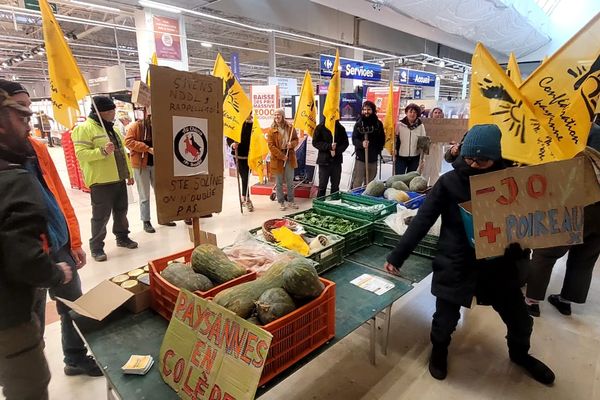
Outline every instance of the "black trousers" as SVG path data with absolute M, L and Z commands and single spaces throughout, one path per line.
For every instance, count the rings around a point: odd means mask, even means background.
M 113 232 L 117 240 L 127 238 L 129 233 L 127 216 L 128 204 L 127 190 L 125 181 L 122 181 L 114 183 L 91 186 L 91 201 L 92 207 L 91 230 L 90 248 L 93 253 L 104 248 L 104 242 L 107 232 L 106 227 L 111 214 L 113 218 Z
M 241 187 L 242 197 L 246 197 L 248 193 L 249 171 L 248 160 L 246 159 L 242 159 L 238 158 L 238 169 L 241 180 Z
M 492 304 L 491 305 L 500 316 L 507 327 L 507 334 L 506 336 L 509 353 L 513 356 L 521 356 L 527 354 L 530 347 L 530 337 L 532 332 L 533 322 L 532 318 L 528 314 L 523 295 L 518 288 L 512 288 L 505 291 L 499 291 L 495 295 L 488 297 Z M 436 310 L 433 316 L 430 338 L 433 345 L 438 346 L 446 347 L 450 344 L 451 336 L 455 329 L 460 317 L 460 311 L 461 305 L 448 301 L 438 297 L 436 300 Z
M 397 156 L 395 163 L 395 174 L 404 174 L 408 172 L 415 171 L 417 170 L 419 166 L 420 157 L 418 154 L 417 156 L 407 157 Z
M 319 174 L 318 197 L 325 196 L 329 180 L 331 180 L 331 193 L 339 192 L 339 186 L 341 178 L 342 167 L 341 163 L 331 163 L 329 164 L 319 165 Z

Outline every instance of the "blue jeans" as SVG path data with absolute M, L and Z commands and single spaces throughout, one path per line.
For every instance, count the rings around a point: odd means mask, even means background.
M 139 196 L 141 221 L 148 222 L 151 220 L 150 213 L 150 186 L 154 187 L 154 175 L 153 166 L 147 166 L 143 168 L 133 168 L 134 176 Z
M 63 303 L 56 299 L 57 312 L 60 316 L 61 322 L 61 337 L 64 360 L 64 364 L 75 365 L 81 362 L 87 356 L 87 350 L 81 338 L 74 327 L 73 322 L 69 313 L 71 309 Z M 73 275 L 72 281 L 65 285 L 60 285 L 49 289 L 51 298 L 60 297 L 70 301 L 74 301 L 82 295 L 81 282 L 76 268 L 75 263 L 70 251 L 70 245 L 67 244 L 51 256 L 54 262 L 65 262 L 72 267 Z M 38 289 L 34 306 L 34 312 L 37 314 L 40 321 L 42 336 L 44 332 L 45 322 L 46 289 Z
M 291 165 L 291 163 L 286 163 L 283 173 L 276 174 L 276 188 L 277 200 L 280 204 L 284 203 L 283 182 L 285 175 L 285 179 L 287 186 L 287 197 L 289 202 L 294 202 L 294 189 L 293 185 L 294 181 L 294 169 Z

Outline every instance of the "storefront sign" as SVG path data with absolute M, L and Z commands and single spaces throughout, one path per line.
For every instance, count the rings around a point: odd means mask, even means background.
M 155 42 L 155 50 L 158 59 L 181 61 L 182 57 L 180 34 L 179 20 L 180 19 L 153 15 L 153 22 Z
M 573 159 L 533 166 L 512 168 L 470 177 L 475 248 L 478 259 L 502 255 L 509 244 L 517 242 L 524 248 L 533 249 L 578 244 L 583 242 L 583 207 L 594 199 L 589 197 L 584 190 L 584 157 L 578 157 Z
M 399 83 L 402 85 L 406 85 L 423 86 L 434 87 L 436 79 L 436 74 L 422 71 L 399 68 Z
M 366 80 L 367 81 L 381 81 L 381 66 L 378 64 L 369 63 L 358 60 L 345 59 L 340 57 L 341 78 Z M 320 57 L 320 66 L 321 76 L 326 76 L 328 77 L 332 76 L 332 70 L 336 56 L 322 55 Z
M 362 95 L 355 93 L 342 93 L 340 96 L 340 120 L 345 121 L 355 121 L 360 116 L 362 107 Z
M 150 70 L 152 85 L 152 117 L 154 150 L 156 179 L 155 190 L 159 223 L 203 216 L 222 209 L 223 186 L 223 125 L 221 79 L 211 76 L 179 71 L 166 67 L 151 65 Z
M 385 120 L 386 112 L 388 106 L 389 96 L 389 87 L 368 87 L 366 91 L 366 100 L 373 102 L 376 106 L 377 110 L 377 116 L 382 122 Z M 394 87 L 393 94 L 393 111 L 394 115 L 398 115 L 399 102 L 400 96 L 400 87 Z
M 125 90 L 127 89 L 126 72 L 124 65 L 117 65 L 104 68 L 91 72 L 87 76 L 87 81 L 91 94 L 108 93 L 112 93 Z
M 269 129 L 273 123 L 275 111 L 279 106 L 279 99 L 277 86 L 273 85 L 262 86 L 254 85 L 251 88 L 251 99 L 253 108 L 262 129 Z
M 282 97 L 294 96 L 298 94 L 297 80 L 293 78 L 269 77 L 268 80 L 269 85 L 277 85 L 279 89 L 279 92 Z
M 247 321 L 213 302 L 201 298 L 182 288 L 179 294 L 173 314 L 161 346 L 159 365 L 161 377 L 183 399 L 246 400 L 253 400 L 268 353 L 272 338 L 270 333 Z

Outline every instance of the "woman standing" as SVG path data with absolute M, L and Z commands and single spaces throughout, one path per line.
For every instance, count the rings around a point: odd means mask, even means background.
M 298 144 L 298 137 L 296 132 L 292 125 L 285 120 L 284 108 L 280 108 L 275 111 L 274 121 L 269 132 L 267 140 L 269 149 L 271 154 L 271 170 L 276 178 L 276 188 L 277 200 L 282 211 L 286 210 L 286 205 L 283 190 L 283 181 L 285 176 L 287 190 L 288 206 L 293 209 L 299 208 L 294 201 L 294 189 L 293 185 L 294 175 L 294 170 L 298 166 L 295 152 L 295 148 Z
M 425 129 L 420 118 L 421 108 L 417 105 L 411 102 L 405 109 L 406 116 L 399 122 L 396 131 L 396 153 L 395 174 L 403 174 L 407 172 L 416 171 L 419 167 L 422 152 L 418 147 L 419 137 L 426 137 Z

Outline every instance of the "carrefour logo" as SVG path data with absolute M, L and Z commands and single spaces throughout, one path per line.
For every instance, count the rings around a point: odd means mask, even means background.
M 324 60 L 324 65 L 327 70 L 331 70 L 333 66 L 334 62 L 330 61 L 332 60 L 328 58 Z

